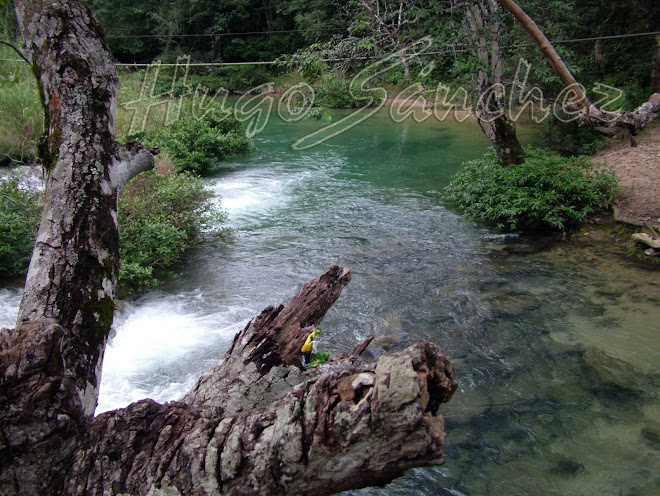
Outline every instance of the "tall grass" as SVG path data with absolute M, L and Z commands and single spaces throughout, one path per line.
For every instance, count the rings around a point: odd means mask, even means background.
M 36 142 L 43 132 L 43 112 L 40 104 L 36 82 L 29 65 L 19 59 L 18 55 L 9 47 L 0 45 L 0 165 L 13 163 L 17 164 L 34 162 L 36 158 Z M 152 81 L 147 81 L 146 92 L 142 88 L 145 71 L 136 71 L 124 68 L 119 68 L 120 83 L 116 111 L 116 135 L 119 140 L 125 139 L 129 134 L 135 111 L 128 103 L 140 100 L 139 121 L 145 111 Z M 179 102 L 177 97 L 168 104 L 167 97 L 155 98 L 160 104 L 152 106 L 148 113 L 147 125 L 143 131 L 158 130 L 165 127 L 166 115 L 169 105 L 173 110 Z M 155 93 L 161 95 L 171 89 L 172 70 L 164 67 L 158 80 L 158 86 Z M 188 95 L 184 99 L 181 117 L 191 114 L 192 98 Z
M 38 95 L 37 86 L 29 65 L 20 59 L 16 53 L 9 47 L 0 45 L 0 99 L 0 164 L 17 163 L 27 163 L 35 160 L 36 148 L 36 141 L 43 131 L 43 114 Z

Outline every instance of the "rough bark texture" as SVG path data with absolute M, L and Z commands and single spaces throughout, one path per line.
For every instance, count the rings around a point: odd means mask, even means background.
M 96 404 L 99 373 L 104 348 L 114 312 L 114 292 L 119 266 L 119 248 L 117 224 L 117 197 L 119 189 L 136 173 L 154 166 L 153 156 L 140 146 L 122 147 L 114 140 L 114 108 L 118 84 L 116 69 L 100 27 L 85 4 L 64 1 L 50 2 L 16 0 L 16 9 L 27 52 L 31 58 L 44 106 L 46 135 L 40 145 L 40 154 L 47 174 L 45 206 L 21 304 L 18 322 L 52 319 L 66 330 L 66 338 L 61 342 L 65 370 L 73 380 L 87 415 L 92 415 Z
M 230 349 L 210 373 L 200 379 L 182 401 L 211 415 L 235 415 L 259 406 L 267 405 L 284 391 L 304 380 L 300 367 L 301 355 L 300 348 L 307 335 L 319 325 L 325 314 L 338 297 L 341 291 L 350 281 L 350 270 L 334 265 L 319 279 L 307 282 L 288 306 L 268 307 L 252 320 L 247 325 L 234 339 Z
M 239 333 L 221 362 L 182 400 L 162 405 L 147 399 L 90 420 L 85 417 L 73 380 L 66 375 L 61 349 L 67 331 L 52 321 L 41 319 L 0 334 L 1 437 L 0 446 L 0 486 L 5 494 L 137 495 L 220 494 L 329 494 L 341 490 L 389 482 L 410 467 L 443 463 L 444 421 L 437 408 L 451 397 L 456 388 L 451 365 L 438 346 L 423 342 L 393 355 L 381 357 L 376 363 L 365 363 L 356 355 L 365 349 L 368 339 L 346 358 L 307 372 L 286 363 L 282 355 L 284 337 L 318 324 L 350 279 L 350 270 L 334 266 L 318 280 L 309 281 L 287 306 L 265 309 Z
M 329 494 L 345 489 L 387 482 L 412 466 L 443 463 L 441 448 L 445 436 L 442 416 L 434 415 L 439 404 L 450 397 L 454 387 L 451 366 L 434 344 L 420 343 L 412 348 L 381 359 L 375 364 L 353 363 L 315 374 L 264 408 L 254 408 L 236 416 L 208 417 L 186 403 L 178 402 L 160 405 L 150 400 L 140 401 L 123 410 L 102 415 L 93 423 L 90 449 L 78 452 L 74 471 L 66 487 L 71 494 L 99 495 L 121 491 L 143 495 L 156 488 L 151 494 L 230 494 L 234 495 L 277 494 Z
M 629 131 L 632 145 L 637 146 L 633 136 L 643 129 L 652 121 L 657 118 L 660 111 L 660 94 L 656 92 L 650 97 L 649 101 L 633 111 L 619 114 L 603 111 L 591 103 L 586 95 L 552 45 L 543 32 L 529 15 L 512 0 L 498 0 L 500 4 L 512 14 L 522 25 L 537 45 L 555 72 L 566 86 L 575 92 L 575 102 L 584 109 L 581 120 L 581 125 L 598 128 L 606 125 Z
M 4 495 L 60 495 L 80 439 L 87 427 L 87 423 L 75 382 L 66 374 L 61 345 L 66 331 L 52 320 L 43 319 L 24 323 L 12 331 L 0 329 L 0 493 Z
M 468 2 L 465 7 L 466 18 L 469 29 L 477 38 L 477 55 L 487 69 L 480 69 L 478 73 L 477 88 L 480 99 L 477 106 L 477 120 L 482 130 L 491 143 L 500 159 L 505 166 L 522 163 L 524 159 L 524 151 L 517 137 L 515 125 L 506 115 L 506 106 L 504 100 L 505 89 L 502 83 L 503 63 L 499 41 L 499 35 L 501 27 L 497 17 L 498 6 L 495 0 L 480 0 L 476 2 Z
M 148 399 L 94 418 L 102 357 L 113 317 L 113 298 L 118 270 L 117 193 L 134 174 L 153 166 L 153 156 L 137 143 L 122 147 L 114 140 L 114 105 L 118 82 L 114 64 L 99 26 L 88 7 L 76 0 L 16 1 L 17 14 L 44 103 L 47 133 L 39 149 L 47 172 L 45 207 L 15 330 L 0 329 L 0 490 L 3 496 L 54 495 L 321 494 L 388 481 L 409 467 L 442 463 L 443 420 L 436 410 L 456 390 L 451 366 L 438 347 L 425 342 L 369 365 L 356 357 L 369 342 L 361 343 L 349 357 L 306 373 L 297 367 L 299 348 L 306 333 L 318 325 L 350 278 L 350 269 L 334 266 L 319 279 L 307 283 L 287 307 L 266 308 L 239 334 L 224 359 L 181 401 L 160 405 Z

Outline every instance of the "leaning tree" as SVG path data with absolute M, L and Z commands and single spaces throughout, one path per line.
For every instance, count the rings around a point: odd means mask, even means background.
M 603 132 L 608 129 L 628 132 L 632 146 L 636 146 L 635 136 L 660 114 L 660 93 L 653 93 L 648 101 L 631 112 L 607 112 L 599 108 L 590 101 L 583 88 L 577 81 L 543 32 L 532 18 L 513 0 L 496 0 L 515 17 L 533 40 L 556 74 L 572 94 L 574 107 L 581 110 L 580 125 L 584 127 L 595 127 Z M 656 58 L 660 50 L 659 46 L 654 47 L 654 71 L 657 71 Z M 654 81 L 652 92 L 656 90 Z
M 443 463 L 444 421 L 437 408 L 455 391 L 452 367 L 438 346 L 424 342 L 369 364 L 358 357 L 368 342 L 319 370 L 304 372 L 298 366 L 298 345 L 310 329 L 318 325 L 350 278 L 350 269 L 334 266 L 319 278 L 308 282 L 287 306 L 267 307 L 240 332 L 220 362 L 180 401 L 159 404 L 149 399 L 94 417 L 104 350 L 113 320 L 115 288 L 119 264 L 117 197 L 120 190 L 135 174 L 153 167 L 153 155 L 137 142 L 122 146 L 113 137 L 118 75 L 101 28 L 87 5 L 77 0 L 15 0 L 16 13 L 25 43 L 24 52 L 34 71 L 45 112 L 45 134 L 38 147 L 46 175 L 45 205 L 15 329 L 0 330 L 0 492 L 4 495 L 322 494 L 387 482 L 410 467 Z

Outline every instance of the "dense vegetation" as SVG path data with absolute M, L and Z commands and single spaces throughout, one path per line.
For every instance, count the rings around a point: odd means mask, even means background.
M 230 155 L 248 152 L 251 148 L 251 142 L 247 137 L 240 122 L 232 114 L 221 120 L 216 120 L 209 115 L 201 119 L 195 119 L 189 114 L 184 114 L 182 118 L 167 127 L 151 127 L 135 137 L 146 145 L 159 148 L 168 154 L 178 171 L 186 171 L 201 175 L 208 174 L 214 164 L 223 160 Z
M 119 226 L 122 261 L 120 272 L 121 289 L 156 286 L 162 278 L 170 276 L 172 267 L 182 260 L 183 254 L 202 239 L 217 236 L 223 233 L 224 212 L 214 200 L 213 192 L 202 181 L 199 177 L 187 172 L 162 174 L 154 170 L 137 176 L 122 192 L 119 202 Z
M 162 280 L 171 276 L 173 269 L 190 249 L 202 240 L 216 238 L 224 233 L 225 214 L 210 188 L 197 176 L 188 172 L 176 173 L 170 170 L 143 173 L 130 182 L 122 192 L 119 202 L 119 227 L 122 262 L 120 272 L 120 293 L 125 294 L 133 290 L 156 285 Z M 0 278 L 25 276 L 36 237 L 41 214 L 42 192 L 31 186 L 25 175 L 14 173 L 0 179 Z M 160 158 L 161 163 L 168 159 Z
M 184 111 L 176 122 L 164 127 L 166 107 L 155 106 L 145 129 L 134 136 L 151 146 L 159 147 L 177 170 L 203 175 L 228 155 L 247 152 L 252 147 L 235 115 L 208 114 L 200 119 L 191 112 L 192 91 L 202 87 L 212 91 L 223 88 L 239 94 L 270 80 L 282 89 L 304 80 L 314 88 L 317 107 L 348 108 L 364 105 L 359 94 L 350 91 L 350 80 L 371 64 L 425 36 L 431 41 L 426 53 L 417 53 L 369 80 L 369 85 L 387 88 L 391 96 L 415 82 L 429 96 L 440 82 L 454 89 L 468 87 L 468 104 L 475 104 L 480 96 L 474 91 L 478 72 L 487 68 L 477 49 L 484 39 L 500 46 L 506 99 L 510 97 L 518 60 L 524 58 L 532 64 L 527 88 L 535 84 L 551 102 L 564 87 L 517 21 L 502 12 L 491 14 L 500 30 L 496 33 L 468 29 L 465 6 L 479 1 L 448 0 L 354 1 L 285 0 L 275 3 L 262 0 L 119 0 L 114 2 L 88 0 L 106 31 L 108 41 L 119 62 L 174 62 L 178 56 L 189 55 L 192 61 L 228 64 L 190 68 L 186 83 L 172 84 L 172 70 L 166 68 L 155 84 L 156 94 L 172 98 L 182 97 Z M 615 186 L 612 174 L 590 170 L 583 158 L 563 159 L 555 154 L 531 150 L 524 164 L 503 169 L 493 154 L 468 164 L 445 194 L 470 217 L 510 228 L 569 230 L 608 202 Z M 646 100 L 652 89 L 652 67 L 656 37 L 643 35 L 626 37 L 617 36 L 660 30 L 660 3 L 655 0 L 620 2 L 613 0 L 552 2 L 521 0 L 520 5 L 538 22 L 581 83 L 590 91 L 599 82 L 625 91 L 613 107 L 631 109 Z M 159 175 L 153 172 L 130 184 L 121 199 L 122 244 L 124 253 L 122 279 L 137 286 L 154 285 L 211 226 L 216 230 L 223 216 L 198 178 L 188 174 Z M 32 71 L 10 47 L 0 46 L 0 165 L 36 162 L 36 143 L 43 130 L 43 119 Z M 0 276 L 16 275 L 25 270 L 38 216 L 38 194 L 23 187 L 16 177 L 3 181 L 0 202 Z M 551 117 L 544 121 L 546 146 L 568 156 L 596 151 L 602 138 L 596 133 Z M 142 71 L 122 70 L 120 103 L 143 99 Z M 0 2 L 0 39 L 20 46 L 11 2 Z M 133 109 L 118 106 L 118 138 L 127 139 Z
M 610 205 L 617 190 L 617 181 L 613 173 L 599 169 L 585 157 L 565 158 L 554 152 L 533 149 L 528 151 L 525 163 L 504 168 L 494 153 L 490 152 L 482 158 L 468 162 L 463 170 L 454 177 L 444 193 L 446 200 L 461 208 L 470 219 L 489 223 L 503 229 L 547 230 L 569 232 L 575 229 L 590 215 Z
M 122 258 L 119 289 L 123 293 L 146 286 L 153 286 L 171 275 L 173 268 L 198 241 L 223 234 L 225 217 L 218 200 L 198 176 L 190 172 L 174 173 L 178 171 L 190 171 L 200 174 L 208 171 L 212 163 L 223 160 L 227 155 L 249 151 L 252 147 L 240 123 L 232 114 L 219 122 L 208 116 L 199 120 L 190 118 L 189 101 L 183 118 L 167 128 L 162 126 L 162 109 L 158 109 L 147 123 L 143 136 L 145 143 L 162 148 L 157 160 L 160 172 L 153 171 L 136 177 L 122 192 L 120 199 L 119 224 Z M 34 162 L 36 158 L 36 142 L 42 131 L 43 114 L 38 99 L 35 81 L 28 65 L 21 61 L 11 48 L 0 45 L 0 57 L 13 60 L 0 65 L 0 163 L 11 166 Z M 0 182 L 0 278 L 24 276 L 27 270 L 39 223 L 43 193 L 23 174 L 10 169 L 2 172 Z M 140 89 L 140 78 L 124 74 L 121 97 L 128 101 L 136 99 Z M 119 105 L 118 112 L 118 129 L 120 138 L 125 139 L 132 113 Z M 6 38 L 10 33 L 6 14 L 0 31 Z
M 26 272 L 36 237 L 41 211 L 41 194 L 34 189 L 27 186 L 25 177 L 15 173 L 0 179 L 0 278 L 21 276 Z

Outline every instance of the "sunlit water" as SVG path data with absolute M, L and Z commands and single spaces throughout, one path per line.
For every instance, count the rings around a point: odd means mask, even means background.
M 505 236 L 466 220 L 444 205 L 437 195 L 463 161 L 480 156 L 488 145 L 476 125 L 432 122 L 395 124 L 380 114 L 335 140 L 305 152 L 293 152 L 288 145 L 321 124 L 308 121 L 290 125 L 274 120 L 255 141 L 259 151 L 222 169 L 210 182 L 227 210 L 234 232 L 227 242 L 204 247 L 181 269 L 179 279 L 127 303 L 115 322 L 116 334 L 106 352 L 98 413 L 147 397 L 162 401 L 179 398 L 221 355 L 236 332 L 263 307 L 288 301 L 306 280 L 316 277 L 334 262 L 353 268 L 353 279 L 324 321 L 320 346 L 332 353 L 349 350 L 360 340 L 373 333 L 377 338 L 366 354 L 372 357 L 427 339 L 445 347 L 455 366 L 460 389 L 443 410 L 447 421 L 446 466 L 412 470 L 389 486 L 351 492 L 356 495 L 585 495 L 659 495 L 660 401 L 658 397 L 660 352 L 660 273 L 633 263 L 600 242 L 567 244 L 534 237 Z M 17 290 L 0 290 L 0 324 L 12 325 L 20 295 Z

